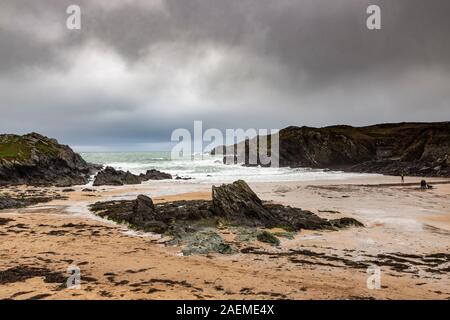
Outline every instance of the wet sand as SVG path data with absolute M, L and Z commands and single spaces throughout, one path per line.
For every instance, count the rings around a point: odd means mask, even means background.
M 92 215 L 87 208 L 89 203 L 113 199 L 132 199 L 140 193 L 151 196 L 155 202 L 200 199 L 210 199 L 211 183 L 199 183 L 195 181 L 158 181 L 135 186 L 91 188 L 96 192 L 81 191 L 87 187 L 74 187 L 72 192 L 64 192 L 60 187 L 46 190 L 68 197 L 28 208 L 0 211 L 0 218 L 5 219 L 0 225 L 0 298 L 27 299 L 273 299 L 450 299 L 450 185 L 446 179 L 426 179 L 435 187 L 429 191 L 417 188 L 420 178 L 406 177 L 406 182 L 418 182 L 414 185 L 400 185 L 398 177 L 372 176 L 342 180 L 291 182 L 254 182 L 249 184 L 263 200 L 299 207 L 312 211 L 325 218 L 353 217 L 364 223 L 365 228 L 353 228 L 337 231 L 300 231 L 293 239 L 281 238 L 281 247 L 274 247 L 255 241 L 245 244 L 246 251 L 231 255 L 181 256 L 181 247 L 164 245 L 166 239 L 156 235 L 140 233 Z M 64 281 L 69 275 L 66 270 L 70 266 L 77 266 L 81 272 L 81 289 L 67 289 Z M 381 289 L 367 289 L 368 265 L 379 267 L 381 272 Z M 219 230 L 227 241 L 236 241 L 232 230 Z M 18 192 L 36 188 L 19 187 Z

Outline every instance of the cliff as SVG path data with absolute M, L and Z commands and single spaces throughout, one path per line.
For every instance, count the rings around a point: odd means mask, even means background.
M 88 182 L 89 175 L 94 173 L 99 167 L 95 165 L 85 162 L 80 155 L 76 154 L 70 147 L 60 144 L 55 140 L 46 137 L 36 133 L 31 133 L 22 136 L 9 134 L 0 135 L 0 185 L 15 185 L 19 184 L 38 185 L 49 185 L 66 186 L 84 184 Z
M 279 131 L 279 164 L 283 167 L 304 167 L 338 169 L 357 172 L 379 173 L 397 175 L 401 174 L 410 175 L 435 176 L 450 176 L 450 122 L 441 122 L 439 123 L 411 123 L 381 124 L 363 127 L 356 127 L 340 125 L 318 128 L 290 126 Z M 235 154 L 237 161 L 249 165 L 248 149 L 245 154 Z M 216 148 L 212 153 L 218 153 Z

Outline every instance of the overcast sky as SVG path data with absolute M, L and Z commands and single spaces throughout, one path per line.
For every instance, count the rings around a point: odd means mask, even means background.
M 166 148 L 172 131 L 177 128 L 192 128 L 194 120 L 203 120 L 205 128 L 282 128 L 289 125 L 323 126 L 337 124 L 363 125 L 384 122 L 450 120 L 450 1 L 443 0 L 143 0 L 0 0 L 0 132 L 16 133 L 39 132 L 55 138 L 80 150 L 152 150 Z M 366 28 L 366 9 L 369 4 L 378 4 L 381 8 L 382 30 L 371 31 Z M 66 29 L 67 7 L 71 4 L 80 5 L 82 12 L 82 29 L 74 31 Z

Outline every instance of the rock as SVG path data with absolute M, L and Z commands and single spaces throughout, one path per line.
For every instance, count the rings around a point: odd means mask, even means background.
M 194 178 L 188 177 L 183 177 L 176 175 L 175 180 L 191 180 Z
M 231 184 L 226 184 L 219 187 L 213 187 L 212 204 L 212 209 L 215 214 L 225 218 L 229 221 L 239 225 L 256 226 L 260 226 L 268 228 L 277 227 L 282 227 L 288 230 L 295 230 L 306 229 L 310 230 L 323 229 L 335 229 L 341 226 L 345 228 L 345 222 L 338 226 L 338 224 L 333 224 L 329 221 L 320 217 L 309 211 L 276 204 L 264 204 L 243 180 L 239 180 Z
M 97 213 L 98 215 L 120 223 L 126 222 L 135 227 L 137 227 L 146 231 L 152 231 L 160 233 L 166 232 L 168 225 L 161 221 L 157 221 L 156 211 L 152 200 L 148 197 L 144 195 L 139 195 L 136 200 L 130 201 L 113 201 L 101 203 L 97 203 L 91 206 L 91 210 Z
M 5 209 L 16 208 L 25 207 L 26 205 L 21 201 L 20 200 L 5 196 L 1 196 L 0 199 L 0 210 Z
M 184 243 L 185 247 L 182 251 L 183 255 L 202 254 L 216 253 L 225 254 L 232 254 L 238 251 L 230 245 L 226 243 L 222 237 L 214 231 L 210 230 L 203 230 L 198 232 L 184 236 L 182 239 L 178 239 L 174 242 L 178 242 Z
M 377 173 L 395 175 L 401 174 L 419 176 L 425 175 L 434 176 L 450 177 L 450 122 L 441 122 L 437 123 L 408 123 L 382 124 L 364 127 L 356 127 L 340 125 L 321 128 L 301 127 L 292 126 L 281 130 L 277 135 L 279 139 L 279 166 L 284 167 L 308 167 L 326 169 L 336 169 L 357 172 Z M 246 148 L 238 148 L 234 145 L 235 150 L 246 150 L 237 154 L 224 156 L 224 163 L 231 164 L 236 162 L 248 165 L 255 165 L 268 166 L 259 156 L 256 164 L 249 163 L 249 155 L 258 151 L 248 151 L 249 139 L 242 143 Z M 223 145 L 211 151 L 212 154 L 219 154 L 223 149 Z M 432 170 L 439 165 L 443 167 L 439 170 Z M 233 150 L 233 147 L 228 147 L 227 150 Z M 440 164 L 434 164 L 441 159 Z
M 172 175 L 167 173 L 166 173 L 153 169 L 149 170 L 146 170 L 148 171 L 144 174 L 140 174 L 139 176 L 141 179 L 141 181 L 156 180 L 161 180 L 172 179 Z
M 319 230 L 326 229 L 331 230 L 335 229 L 327 219 L 324 219 L 309 211 L 298 208 L 294 208 L 289 206 L 285 206 L 276 204 L 266 204 L 266 208 L 272 212 L 277 218 L 274 222 L 273 220 L 267 227 L 282 227 L 287 230 L 292 231 L 297 231 L 302 229 L 311 230 Z
M 154 217 L 155 211 L 155 207 L 153 203 L 152 199 L 144 195 L 139 195 L 135 201 L 134 205 L 133 210 L 136 214 L 141 216 L 143 220 L 147 219 L 147 220 L 155 218 Z
M 40 203 L 44 203 L 52 201 L 55 198 L 51 197 L 44 197 L 36 196 L 24 198 L 16 198 L 3 195 L 0 195 L 0 210 L 7 209 L 13 209 L 22 208 Z
M 117 201 L 99 202 L 90 206 L 90 210 L 100 216 L 119 222 L 126 222 L 139 229 L 161 233 L 168 232 L 175 236 L 192 233 L 202 230 L 205 226 L 216 227 L 220 224 L 224 224 L 232 226 L 239 226 L 272 228 L 276 227 L 283 228 L 288 231 L 297 231 L 301 229 L 318 230 L 333 230 L 350 226 L 363 226 L 360 222 L 350 218 L 331 220 L 323 219 L 309 211 L 276 204 L 267 204 L 261 201 L 244 181 L 240 180 L 230 184 L 226 184 L 219 187 L 213 187 L 213 201 L 204 200 L 176 201 L 154 205 L 151 199 L 143 195 L 132 201 L 127 200 Z
M 162 221 L 158 221 L 157 212 L 152 200 L 152 199 L 144 195 L 139 195 L 135 201 L 134 200 L 132 211 L 133 213 L 128 222 L 134 225 L 143 225 L 144 230 L 148 231 L 159 232 L 167 230 L 167 224 Z
M 339 228 L 356 227 L 364 227 L 364 225 L 360 222 L 355 219 L 346 217 L 344 218 L 330 220 L 331 225 L 334 227 Z
M 257 234 L 257 240 L 262 242 L 272 244 L 270 245 L 278 246 L 280 243 L 279 239 L 271 233 L 267 231 L 262 231 Z
M 100 169 L 99 165 L 90 164 L 84 161 L 81 156 L 73 152 L 71 148 L 67 146 L 59 144 L 56 140 L 48 138 L 36 133 L 31 133 L 22 136 L 16 135 L 0 135 L 0 185 L 16 185 L 23 184 L 41 186 L 61 186 L 68 187 L 74 185 L 81 185 L 87 183 L 90 175 Z
M 129 185 L 138 184 L 142 183 L 140 177 L 129 172 L 129 171 L 125 172 L 121 170 L 116 170 L 111 167 L 107 167 L 99 172 L 95 178 L 93 185 L 96 186 L 101 186 L 105 185 L 114 186 Z
M 212 186 L 212 199 L 213 211 L 218 215 L 232 221 L 240 221 L 241 224 L 261 225 L 265 226 L 276 220 L 276 217 L 268 210 L 264 206 L 262 202 L 258 197 L 243 180 L 239 180 L 229 184 L 225 184 L 218 187 Z
M 145 174 L 141 174 L 138 176 L 131 173 L 129 171 L 125 172 L 121 170 L 117 170 L 111 167 L 107 167 L 98 173 L 94 181 L 94 186 L 99 186 L 106 185 L 115 186 L 128 185 L 139 184 L 144 181 L 153 180 L 157 180 L 172 179 L 171 175 L 154 169 L 148 170 Z

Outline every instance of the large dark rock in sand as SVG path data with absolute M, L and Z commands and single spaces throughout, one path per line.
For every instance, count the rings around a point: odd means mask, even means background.
M 9 134 L 4 135 L 0 135 L 0 185 L 16 185 L 21 184 L 50 186 L 51 185 L 63 186 L 80 185 L 87 183 L 90 175 L 101 168 L 98 166 L 85 162 L 80 155 L 74 152 L 70 147 L 60 144 L 55 140 L 46 137 L 36 133 L 32 133 L 21 136 Z
M 115 186 L 128 185 L 139 184 L 144 181 L 153 180 L 157 180 L 172 179 L 171 175 L 167 173 L 161 172 L 155 169 L 149 170 L 144 174 L 140 174 L 139 176 L 135 175 L 128 171 L 117 170 L 111 167 L 106 167 L 105 169 L 99 172 L 95 178 L 93 186 L 100 186 L 104 185 Z
M 267 228 L 280 227 L 288 230 L 297 231 L 301 229 L 324 229 L 333 230 L 350 226 L 364 226 L 358 221 L 351 218 L 346 218 L 331 220 L 321 218 L 311 212 L 296 208 L 274 204 L 265 204 L 250 188 L 244 181 L 240 180 L 230 184 L 213 188 L 213 200 L 178 201 L 153 205 L 152 201 L 146 196 L 140 196 L 134 201 L 113 201 L 96 203 L 90 207 L 91 211 L 101 216 L 120 222 L 124 221 L 139 229 L 163 233 L 170 230 L 172 234 L 182 232 L 193 232 L 198 231 L 200 226 L 222 223 L 237 226 L 260 227 Z
M 246 223 L 250 222 L 264 225 L 269 224 L 277 218 L 264 206 L 262 201 L 251 189 L 246 182 L 242 180 L 238 180 L 231 184 L 225 184 L 218 187 L 212 186 L 212 210 L 218 215 L 233 220 L 245 219 Z
M 164 233 L 167 229 L 167 225 L 163 221 L 158 221 L 157 212 L 152 200 L 152 199 L 144 195 L 139 195 L 136 200 L 130 201 L 114 201 L 103 203 L 97 203 L 91 206 L 91 210 L 97 213 L 98 215 L 120 223 L 127 223 L 134 227 L 145 230 Z
M 133 208 L 133 212 L 135 212 L 137 216 L 138 215 L 144 219 L 149 218 L 147 217 L 154 218 L 155 211 L 155 207 L 153 203 L 152 199 L 144 195 L 139 195 L 135 201 Z
M 238 180 L 231 184 L 225 184 L 219 187 L 213 187 L 212 211 L 217 215 L 224 217 L 231 222 L 240 225 L 261 226 L 270 228 L 275 227 L 282 227 L 286 229 L 295 230 L 306 229 L 310 230 L 321 229 L 332 229 L 344 227 L 352 225 L 357 226 L 364 226 L 355 219 L 349 218 L 330 220 L 324 219 L 309 211 L 277 204 L 268 204 L 263 202 L 251 189 L 246 182 L 242 180 Z

